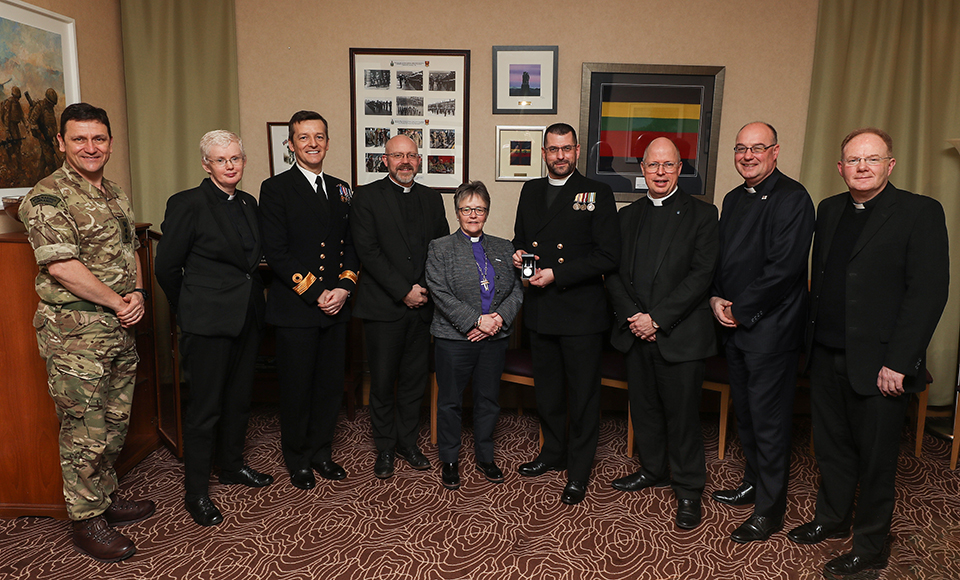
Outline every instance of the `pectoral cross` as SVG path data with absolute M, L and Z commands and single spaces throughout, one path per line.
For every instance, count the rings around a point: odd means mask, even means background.
M 480 283 L 485 291 L 489 291 L 489 281 L 485 275 L 480 281 Z

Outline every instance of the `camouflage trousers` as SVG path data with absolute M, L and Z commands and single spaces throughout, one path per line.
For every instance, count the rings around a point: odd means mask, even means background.
M 41 303 L 34 318 L 40 354 L 46 361 L 49 392 L 55 404 L 60 424 L 59 443 L 64 495 L 69 516 L 73 521 L 98 516 L 112 503 L 109 497 L 118 487 L 118 479 L 114 466 L 126 438 L 135 383 L 138 358 L 132 329 L 123 329 L 114 314 L 63 310 Z

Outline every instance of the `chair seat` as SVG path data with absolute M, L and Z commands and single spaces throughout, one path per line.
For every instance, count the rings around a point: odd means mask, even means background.
M 505 357 L 505 363 L 503 372 L 507 374 L 531 377 L 533 376 L 532 356 L 530 350 L 526 349 L 507 349 Z

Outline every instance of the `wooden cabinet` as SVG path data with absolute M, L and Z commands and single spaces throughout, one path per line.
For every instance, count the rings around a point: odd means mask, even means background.
M 0 424 L 0 517 L 36 515 L 65 519 L 67 515 L 63 497 L 58 445 L 59 426 L 53 402 L 48 393 L 45 363 L 40 357 L 32 321 L 38 302 L 34 284 L 38 269 L 24 232 L 0 234 L 0 278 L 3 282 L 0 303 L 0 401 L 4 402 Z M 145 317 L 137 327 L 137 347 L 140 358 L 130 426 L 126 443 L 117 464 L 119 475 L 126 472 L 161 444 L 157 428 L 157 364 L 153 300 L 147 301 Z M 145 280 L 153 280 L 151 244 L 147 243 L 147 223 L 137 227 L 142 246 L 140 257 Z

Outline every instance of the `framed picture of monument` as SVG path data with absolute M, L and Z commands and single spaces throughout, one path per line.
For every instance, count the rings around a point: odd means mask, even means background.
M 387 140 L 404 134 L 415 142 L 421 156 L 421 166 L 416 181 L 444 192 L 453 192 L 462 183 L 468 180 L 469 80 L 470 51 L 464 50 L 363 49 L 350 48 L 352 169 L 353 187 L 363 185 L 386 177 L 388 171 L 382 160 Z
M 270 175 L 274 176 L 290 168 L 296 162 L 294 153 L 289 150 L 288 143 L 288 122 L 267 122 L 267 129 Z
M 39 181 L 59 167 L 64 160 L 56 142 L 60 115 L 66 106 L 80 100 L 78 64 L 74 20 L 17 0 L 0 0 L 0 128 L 0 193 L 4 196 L 23 196 Z
M 558 64 L 558 46 L 493 46 L 492 59 L 493 114 L 556 114 L 558 86 L 557 82 Z
M 546 176 L 546 167 L 542 159 L 541 150 L 543 135 L 545 130 L 545 126 L 496 126 L 496 142 L 497 146 L 496 161 L 496 181 L 525 181 Z

